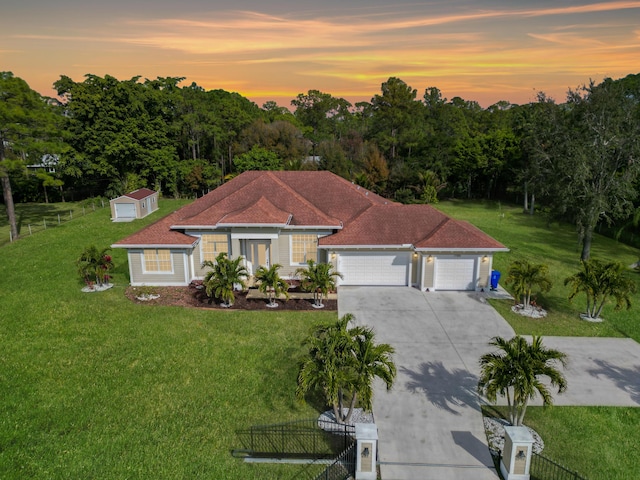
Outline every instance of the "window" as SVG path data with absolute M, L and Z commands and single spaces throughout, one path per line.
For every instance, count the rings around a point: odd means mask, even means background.
M 317 241 L 318 243 L 317 235 L 309 234 L 297 234 L 291 236 L 291 264 L 304 264 L 309 260 L 317 261 Z
M 203 261 L 208 260 L 213 262 L 219 253 L 229 253 L 228 242 L 228 235 L 224 234 L 203 234 L 201 237 L 201 260 Z
M 143 253 L 144 267 L 144 271 L 148 273 L 153 272 L 163 273 L 172 272 L 173 268 L 170 250 L 166 249 L 145 249 Z

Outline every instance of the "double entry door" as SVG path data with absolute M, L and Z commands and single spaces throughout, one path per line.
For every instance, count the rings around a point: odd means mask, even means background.
M 247 264 L 247 269 L 252 276 L 260 266 L 270 267 L 270 248 L 271 240 L 245 240 L 244 256 L 245 256 Z

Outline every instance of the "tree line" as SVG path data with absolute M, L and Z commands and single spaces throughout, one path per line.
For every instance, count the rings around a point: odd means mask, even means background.
M 182 86 L 182 77 L 159 77 L 153 80 L 136 77 L 123 81 L 111 76 L 86 75 L 80 82 L 63 75 L 53 84 L 59 98 L 44 98 L 10 72 L 0 72 L 0 181 L 8 214 L 14 201 L 60 201 L 97 196 L 112 198 L 140 187 L 152 188 L 168 196 L 190 196 L 204 194 L 240 172 L 253 169 L 328 170 L 377 193 L 404 203 L 435 203 L 440 198 L 481 198 L 523 202 L 523 208 L 531 213 L 542 208 L 553 217 L 574 222 L 583 245 L 582 257 L 588 259 L 592 232 L 600 224 L 622 225 L 633 223 L 638 189 L 640 114 L 640 74 L 570 89 L 563 104 L 539 92 L 536 101 L 521 106 L 502 101 L 483 109 L 477 102 L 457 97 L 448 100 L 437 87 L 427 87 L 420 97 L 417 90 L 397 77 L 388 78 L 369 102 L 354 103 L 315 89 L 295 96 L 289 109 L 270 101 L 260 107 L 239 94 L 220 90 L 206 90 L 196 84 Z

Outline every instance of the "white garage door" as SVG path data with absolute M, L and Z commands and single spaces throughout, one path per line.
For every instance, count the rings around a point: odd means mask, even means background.
M 436 290 L 475 290 L 476 286 L 475 276 L 476 266 L 476 258 L 443 258 L 441 257 L 436 259 L 436 280 L 435 284 Z
M 134 203 L 116 203 L 115 206 L 116 218 L 136 218 L 136 209 Z
M 346 252 L 339 254 L 338 271 L 343 274 L 343 279 L 339 281 L 341 285 L 354 285 L 407 286 L 409 281 L 410 259 L 410 252 Z

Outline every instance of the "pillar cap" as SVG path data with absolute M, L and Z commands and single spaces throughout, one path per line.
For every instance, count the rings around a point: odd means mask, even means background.
M 361 440 L 378 440 L 378 434 L 376 425 L 372 423 L 356 423 L 355 426 L 356 439 Z
M 523 426 L 504 426 L 505 432 L 511 439 L 513 443 L 533 443 L 534 439 L 528 428 Z

